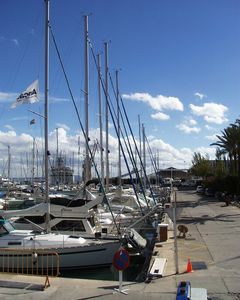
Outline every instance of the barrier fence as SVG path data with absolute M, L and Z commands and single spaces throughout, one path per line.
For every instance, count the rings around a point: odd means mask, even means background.
M 16 274 L 29 275 L 44 276 L 46 277 L 45 281 L 44 288 L 50 286 L 49 277 L 55 277 L 59 275 L 59 256 L 57 252 L 52 252 L 44 250 L 38 249 L 12 249 L 0 248 L 0 273 L 12 273 Z

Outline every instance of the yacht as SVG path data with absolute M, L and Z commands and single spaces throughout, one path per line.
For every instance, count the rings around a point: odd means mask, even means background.
M 56 253 L 59 258 L 59 263 L 60 271 L 72 270 L 73 269 L 94 268 L 106 266 L 112 264 L 112 260 L 115 253 L 119 248 L 121 244 L 120 239 L 112 239 L 104 240 L 96 238 L 86 239 L 80 236 L 40 232 L 29 230 L 16 230 L 9 221 L 2 219 L 0 221 L 0 257 L 3 257 L 0 261 L 0 268 L 4 268 L 4 263 L 6 267 L 6 260 L 11 261 L 11 265 L 17 265 L 17 259 L 20 252 L 24 250 L 29 251 L 30 249 L 33 254 L 43 250 L 47 253 Z M 57 267 L 57 262 L 42 257 L 44 256 L 39 256 L 39 261 L 32 266 L 36 269 L 41 267 L 48 268 Z M 27 267 L 28 261 L 28 255 L 24 254 L 22 258 Z M 6 257 L 6 249 L 9 251 Z M 35 260 L 38 260 L 37 255 Z

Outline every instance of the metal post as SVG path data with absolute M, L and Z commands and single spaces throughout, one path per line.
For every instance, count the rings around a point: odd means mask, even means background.
M 176 190 L 174 193 L 173 210 L 173 217 L 174 233 L 174 246 L 175 260 L 176 274 L 179 274 L 178 257 L 178 252 L 177 239 L 177 235 L 176 218 L 176 201 L 177 199 L 176 194 Z
M 123 289 L 123 271 L 121 270 L 119 270 L 119 286 L 118 290 L 117 288 L 113 289 L 117 292 L 127 295 L 128 293 L 127 294 L 128 289 Z

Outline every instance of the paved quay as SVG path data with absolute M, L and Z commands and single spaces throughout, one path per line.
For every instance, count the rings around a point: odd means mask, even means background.
M 196 194 L 194 191 L 177 191 L 177 204 L 183 208 L 177 223 L 186 225 L 189 230 L 185 238 L 177 238 L 178 254 L 178 260 L 179 274 L 176 274 L 173 231 L 168 230 L 168 240 L 165 242 L 157 243 L 154 250 L 154 255 L 158 257 L 165 257 L 167 261 L 162 278 L 154 278 L 148 283 L 144 283 L 123 282 L 123 288 L 128 290 L 127 295 L 115 292 L 113 288 L 118 288 L 118 281 L 103 281 L 65 278 L 50 278 L 50 286 L 43 291 L 38 288 L 44 284 L 45 278 L 5 274 L 0 274 L 0 299 L 45 299 L 60 300 L 65 299 L 69 300 L 92 299 L 147 299 L 170 300 L 176 299 L 176 292 L 177 286 L 180 281 L 186 280 L 190 281 L 192 287 L 207 289 L 209 299 L 216 300 L 232 300 L 240 299 L 240 209 L 234 206 L 226 206 L 222 203 L 217 201 L 213 198 L 206 198 Z M 193 273 L 186 273 L 187 263 L 189 257 L 193 268 Z

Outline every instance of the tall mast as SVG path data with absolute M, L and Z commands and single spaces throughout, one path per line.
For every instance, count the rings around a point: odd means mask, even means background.
M 145 175 L 146 173 L 146 153 L 145 140 L 146 142 L 145 135 L 145 128 L 143 123 L 142 126 L 142 133 L 143 149 L 143 162 L 144 173 Z M 144 174 L 144 180 L 143 181 L 145 191 L 146 189 L 146 178 Z
M 139 161 L 140 167 L 140 179 L 142 182 L 142 173 L 143 175 L 141 162 L 142 158 L 142 150 L 141 135 L 141 126 L 140 119 L 140 115 L 138 115 L 138 119 L 139 131 L 139 153 L 140 157 Z
M 59 190 L 59 183 L 60 179 L 59 176 L 60 178 L 59 174 L 60 176 L 59 171 L 60 171 L 59 168 L 59 152 L 58 137 L 58 129 L 59 129 L 57 126 L 56 131 L 56 137 L 57 143 L 56 158 L 56 163 L 57 179 L 57 185 Z
M 78 186 L 80 182 L 80 136 L 78 136 Z
M 48 146 L 48 104 L 49 82 L 49 0 L 45 0 L 46 5 L 45 10 L 45 41 L 45 112 L 44 116 L 45 116 L 44 120 L 45 142 L 45 191 L 45 202 L 47 203 L 46 222 L 46 231 L 50 233 L 50 213 L 49 192 L 49 182 L 48 161 L 48 157 L 49 153 Z
M 103 134 L 102 113 L 102 101 L 101 84 L 101 58 L 100 54 L 97 55 L 98 67 L 98 85 L 99 103 L 99 118 L 100 136 L 100 155 L 101 173 L 101 178 L 102 186 L 104 186 L 104 169 L 103 152 Z
M 34 184 L 35 170 L 35 137 L 33 137 L 33 142 L 32 157 L 32 188 L 34 188 Z
M 108 43 L 106 42 L 104 43 L 105 47 L 105 89 L 106 107 L 105 118 L 106 136 L 106 161 L 106 192 L 109 192 L 109 150 L 108 143 L 109 145 L 108 138 Z
M 89 47 L 88 28 L 88 16 L 86 15 L 84 16 L 85 34 L 85 88 L 84 92 L 85 96 L 85 126 L 86 142 L 86 146 L 85 150 L 86 154 L 84 168 L 85 166 L 85 173 L 84 171 L 85 176 L 84 181 L 85 179 L 85 183 L 89 180 L 91 179 L 91 170 L 90 166 L 89 149 L 89 144 L 88 146 L 89 140 L 89 114 L 88 110 L 89 102 Z
M 10 172 L 11 160 L 10 145 L 7 146 L 8 150 L 8 175 L 7 176 L 9 181 L 10 179 Z
M 39 156 L 38 147 L 36 150 L 36 176 L 39 180 L 39 160 L 38 162 L 39 158 Z
M 116 87 L 117 105 L 117 122 L 118 140 L 118 185 L 120 191 L 121 189 L 121 159 L 120 142 L 120 113 L 119 96 L 119 83 L 118 74 L 118 70 L 116 70 Z

